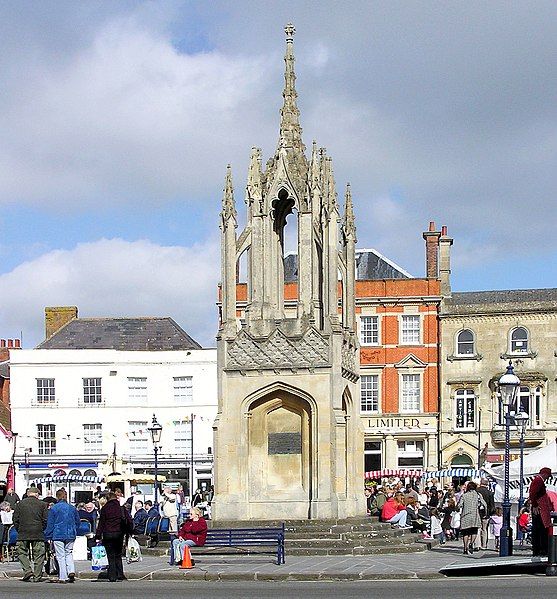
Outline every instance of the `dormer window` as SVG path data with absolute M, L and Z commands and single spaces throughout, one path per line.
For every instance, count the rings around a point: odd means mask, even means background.
M 466 355 L 475 355 L 475 350 L 474 335 L 472 331 L 468 329 L 466 329 L 459 332 L 457 338 L 457 355 L 461 356 Z
M 528 353 L 528 334 L 527 330 L 523 327 L 518 327 L 513 329 L 511 333 L 510 344 L 510 350 L 512 354 L 519 353 Z

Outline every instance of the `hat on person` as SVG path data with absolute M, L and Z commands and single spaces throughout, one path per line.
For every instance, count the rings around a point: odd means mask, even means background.
M 32 486 L 27 489 L 26 494 L 29 495 L 31 494 L 38 495 L 40 494 L 39 490 L 36 486 Z
M 542 467 L 539 473 L 541 475 L 545 475 L 549 478 L 552 474 L 551 468 L 547 467 L 544 467 L 543 469 Z

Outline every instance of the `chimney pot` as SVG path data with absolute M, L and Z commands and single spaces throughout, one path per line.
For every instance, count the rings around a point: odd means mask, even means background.
M 7 342 L 7 347 L 9 348 L 13 348 L 13 339 L 8 339 Z
M 5 348 L 6 346 L 6 340 L 4 339 L 0 339 L 0 346 L 1 348 Z
M 443 225 L 442 228 L 441 232 L 443 236 L 446 236 L 448 232 L 448 230 L 446 225 Z
M 434 232 L 435 230 L 435 223 L 434 221 L 430 221 L 429 224 L 429 230 L 430 232 Z
M 14 340 L 15 348 L 21 348 L 21 341 L 20 339 L 16 339 Z

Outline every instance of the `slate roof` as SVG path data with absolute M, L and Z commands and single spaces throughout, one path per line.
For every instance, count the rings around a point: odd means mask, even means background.
M 442 314 L 479 314 L 557 310 L 557 288 L 548 288 L 544 289 L 508 290 L 470 292 L 457 292 L 443 301 Z
M 402 279 L 412 278 L 414 277 L 401 267 L 381 254 L 376 249 L 366 249 L 356 250 L 356 280 L 363 280 Z M 284 260 L 285 282 L 295 282 L 297 279 L 297 253 L 291 253 L 285 256 Z
M 0 362 L 0 377 L 7 379 L 9 378 L 9 361 L 3 361 L 5 362 Z
M 166 317 L 157 318 L 149 317 L 140 317 L 136 318 L 78 318 L 70 321 L 48 339 L 38 345 L 36 349 L 111 349 L 125 351 L 156 351 L 201 349 L 200 345 L 187 334 L 172 318 Z

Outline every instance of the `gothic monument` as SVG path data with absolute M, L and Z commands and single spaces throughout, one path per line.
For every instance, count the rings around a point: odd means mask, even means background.
M 260 149 L 252 149 L 246 192 L 247 224 L 239 236 L 230 166 L 227 171 L 221 212 L 222 248 L 221 321 L 218 337 L 219 406 L 215 426 L 215 496 L 212 515 L 217 520 L 340 518 L 366 513 L 363 501 L 363 437 L 358 410 L 359 396 L 359 349 L 355 328 L 355 253 L 356 233 L 350 187 L 346 188 L 344 214 L 341 219 L 330 156 L 314 144 L 308 159 L 302 139 L 295 83 L 293 42 L 294 26 L 286 25 L 285 79 L 278 148 L 263 170 Z M 297 281 L 285 283 L 285 234 L 294 225 L 297 236 Z M 242 296 L 243 286 L 238 285 L 239 261 L 245 251 L 247 260 L 247 297 Z

